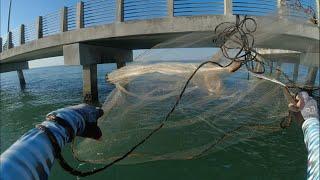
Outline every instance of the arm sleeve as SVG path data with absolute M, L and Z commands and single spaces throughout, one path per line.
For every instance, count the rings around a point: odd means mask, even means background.
M 319 125 L 319 119 L 315 118 L 310 118 L 303 122 L 302 128 L 304 135 L 304 140 L 307 148 L 308 154 L 308 167 L 307 174 L 308 180 L 309 180 L 319 179 L 319 130 L 320 132 Z
M 52 145 L 49 139 L 46 134 L 42 131 L 36 128 L 34 128 L 25 134 L 19 139 L 0 156 L 0 179 L 8 180 L 15 179 L 24 179 L 28 180 L 35 179 L 47 179 L 54 161 L 54 154 Z M 83 131 L 85 125 L 83 117 L 78 113 L 76 111 L 68 109 L 61 109 L 49 114 L 53 114 L 52 113 L 68 122 L 74 130 L 75 134 L 79 131 Z M 66 143 L 71 141 L 66 130 L 61 126 L 51 121 L 44 121 L 42 124 L 51 130 L 55 137 L 61 149 L 65 146 Z

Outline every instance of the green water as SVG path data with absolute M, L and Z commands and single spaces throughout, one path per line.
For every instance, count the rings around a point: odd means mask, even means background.
M 248 142 L 240 142 L 223 150 L 218 151 L 200 159 L 190 160 L 165 160 L 132 165 L 116 165 L 105 171 L 91 177 L 80 179 L 128 179 L 133 180 L 154 179 L 179 179 L 183 180 L 204 179 L 305 179 L 306 175 L 306 163 L 307 153 L 303 141 L 301 129 L 294 125 L 288 129 L 263 136 L 255 139 L 248 144 Z M 1 139 L 0 148 L 2 153 L 5 150 L 22 135 L 37 124 L 42 121 L 47 113 L 58 108 L 70 105 L 81 103 L 82 87 L 82 73 L 80 67 L 52 67 L 48 68 L 44 68 L 25 70 L 25 77 L 28 85 L 25 90 L 21 91 L 19 87 L 16 72 L 13 72 L 1 74 L 1 91 L 0 95 L 1 101 Z M 100 102 L 104 102 L 106 97 L 114 87 L 106 83 L 104 79 L 106 73 L 115 68 L 115 65 L 99 65 L 98 70 L 99 96 Z M 58 164 L 54 165 L 50 179 L 76 179 L 76 177 L 70 175 L 63 171 Z M 64 153 L 68 160 L 72 162 L 72 158 L 68 146 Z

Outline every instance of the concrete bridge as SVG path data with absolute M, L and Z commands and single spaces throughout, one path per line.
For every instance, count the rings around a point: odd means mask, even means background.
M 64 56 L 64 65 L 83 65 L 83 90 L 85 98 L 91 101 L 97 101 L 97 64 L 104 63 L 117 63 L 118 68 L 124 66 L 126 62 L 132 61 L 132 50 L 139 49 L 149 49 L 160 43 L 192 33 L 197 34 L 190 36 L 191 38 L 208 37 L 200 39 L 190 39 L 194 44 L 190 47 L 213 47 L 212 40 L 215 36 L 213 29 L 222 22 L 234 22 L 236 14 L 252 16 L 258 23 L 258 30 L 256 34 L 256 48 L 293 50 L 299 52 L 301 56 L 319 54 L 319 27 L 308 21 L 312 14 L 305 13 L 307 8 L 313 9 L 319 20 L 319 4 L 314 0 L 310 0 L 311 3 L 293 8 L 281 0 L 260 1 L 250 0 L 246 1 L 240 0 L 119 0 L 88 0 L 69 7 L 64 7 L 59 10 L 47 15 L 38 17 L 34 23 L 21 25 L 20 27 L 9 32 L 7 36 L 1 39 L 0 72 L 5 72 L 17 70 L 21 85 L 25 84 L 22 69 L 28 69 L 27 61 L 43 58 L 58 56 Z M 184 44 L 172 43 L 165 48 L 182 48 Z M 272 37 L 263 37 L 264 33 L 269 35 L 272 31 Z M 314 60 L 310 60 L 311 64 L 318 60 L 316 55 Z M 296 60 L 298 55 L 294 53 L 292 57 Z M 270 14 L 277 14 L 271 18 Z M 292 19 L 299 19 L 298 22 Z

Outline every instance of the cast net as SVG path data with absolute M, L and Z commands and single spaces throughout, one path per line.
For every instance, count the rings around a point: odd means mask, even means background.
M 238 17 L 235 22 L 222 24 L 213 28 L 211 32 L 188 33 L 156 45 L 152 50 L 147 50 L 136 57 L 133 62 L 122 68 L 109 73 L 106 79 L 115 85 L 115 89 L 111 92 L 102 107 L 105 113 L 99 120 L 98 124 L 103 134 L 102 140 L 98 141 L 87 139 L 81 139 L 74 144 L 74 155 L 79 161 L 101 164 L 111 163 L 116 160 L 120 164 L 129 164 L 160 160 L 198 158 L 223 149 L 241 142 L 249 143 L 259 136 L 282 130 L 280 124 L 290 122 L 288 104 L 293 99 L 288 93 L 288 88 L 291 95 L 302 90 L 307 90 L 317 98 L 318 94 L 318 64 L 301 64 L 301 60 L 284 61 L 280 54 L 289 56 L 300 52 L 286 51 L 281 51 L 278 56 L 272 56 L 267 50 L 255 49 L 255 43 L 261 44 L 282 33 L 289 32 L 295 23 L 286 22 L 286 25 L 279 26 L 279 19 L 272 17 L 259 23 L 252 19 L 246 17 L 242 19 Z M 200 47 L 207 43 L 221 49 L 212 49 L 212 56 L 204 57 L 197 59 L 173 59 L 174 55 L 169 58 L 162 58 L 168 54 L 176 54 L 175 50 L 165 49 L 171 47 L 181 48 Z M 241 32 L 235 27 L 238 23 L 243 23 Z M 230 67 L 235 64 L 234 72 L 230 72 Z M 194 74 L 187 85 L 188 79 Z M 205 61 L 210 63 L 200 64 Z M 315 48 L 311 44 L 309 48 Z M 179 96 L 184 89 L 183 95 Z

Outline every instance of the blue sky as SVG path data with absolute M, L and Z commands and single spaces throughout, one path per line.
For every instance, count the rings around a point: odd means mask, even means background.
M 78 0 L 12 0 L 11 20 L 10 25 L 10 29 L 18 28 L 20 24 L 25 24 L 34 22 L 37 16 L 44 15 L 57 10 L 66 5 L 70 5 L 75 4 Z M 1 36 L 5 35 L 7 32 L 7 26 L 8 14 L 9 4 L 10 0 L 1 0 L 0 6 L 1 22 L 0 32 Z M 30 61 L 29 63 L 30 67 L 37 67 L 55 65 L 63 65 L 63 57 L 55 57 L 53 58 L 47 58 L 46 60 L 36 61 Z
M 40 15 L 44 15 L 59 9 L 65 5 L 70 5 L 74 4 L 78 1 L 76 0 L 12 0 L 11 21 L 10 25 L 11 29 L 18 27 L 19 27 L 20 24 L 27 23 L 31 23 L 35 21 L 36 17 Z M 1 0 L 1 30 L 0 28 L 1 35 L 6 34 L 7 28 L 8 13 L 9 5 L 10 0 Z

